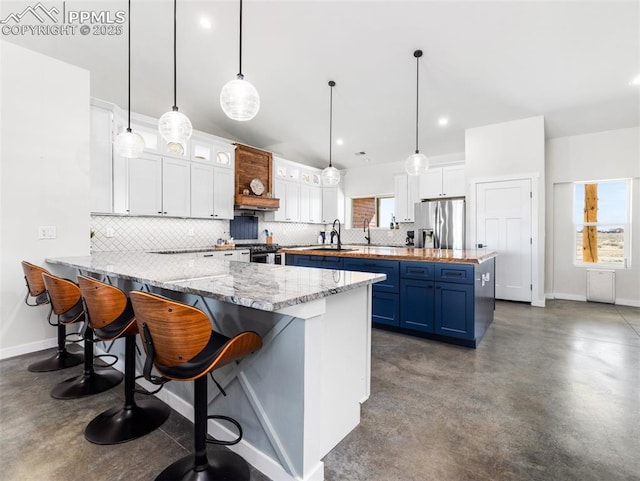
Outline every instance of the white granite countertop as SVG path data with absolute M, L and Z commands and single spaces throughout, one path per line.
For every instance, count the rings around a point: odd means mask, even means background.
M 76 268 L 82 271 L 109 275 L 171 290 L 199 295 L 239 305 L 267 311 L 275 311 L 285 307 L 303 303 L 385 280 L 385 274 L 379 274 L 266 264 L 228 261 L 211 258 L 203 258 L 191 253 L 167 255 L 142 252 L 100 252 L 87 256 L 56 258 L 48 258 L 45 262 Z

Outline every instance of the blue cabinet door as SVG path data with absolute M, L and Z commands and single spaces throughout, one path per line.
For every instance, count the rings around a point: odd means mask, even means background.
M 286 263 L 295 266 L 310 267 L 331 269 L 342 270 L 342 258 L 338 257 L 330 256 L 302 255 L 288 255 L 286 258 Z
M 435 282 L 435 319 L 434 332 L 441 335 L 458 338 L 472 340 L 474 339 L 474 290 L 473 285 L 444 282 Z
M 379 260 L 345 257 L 343 266 L 344 270 L 378 273 L 382 273 L 387 275 L 387 280 L 374 284 L 374 291 L 380 292 L 399 293 L 399 261 Z
M 374 288 L 372 296 L 372 323 L 379 323 L 399 327 L 399 303 L 398 294 L 376 291 Z
M 331 256 L 308 256 L 311 257 L 320 257 L 319 266 L 320 267 L 328 269 L 341 270 L 343 269 L 343 260 L 341 257 Z
M 401 279 L 400 286 L 400 327 L 432 333 L 434 332 L 434 281 L 428 281 L 409 279 Z

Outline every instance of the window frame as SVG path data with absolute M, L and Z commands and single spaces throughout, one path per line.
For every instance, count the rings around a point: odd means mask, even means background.
M 631 178 L 617 178 L 615 179 L 604 179 L 584 181 L 576 181 L 572 182 L 572 216 L 573 234 L 572 243 L 573 249 L 572 253 L 573 265 L 576 267 L 595 268 L 618 269 L 631 269 L 632 217 L 632 187 L 633 183 Z M 624 223 L 616 222 L 584 222 L 576 223 L 575 215 L 576 207 L 576 185 L 617 183 L 615 182 L 624 182 L 626 185 L 626 197 L 625 201 L 626 209 L 626 220 Z M 623 263 L 599 262 L 585 262 L 578 259 L 576 247 L 577 243 L 577 235 L 581 232 L 577 229 L 593 226 L 600 227 L 616 227 L 622 225 L 623 229 Z

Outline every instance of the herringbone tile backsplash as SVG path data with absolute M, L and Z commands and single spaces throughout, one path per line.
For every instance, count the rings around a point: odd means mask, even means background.
M 109 251 L 154 250 L 209 247 L 215 244 L 217 239 L 228 236 L 229 228 L 229 221 L 156 217 L 102 216 L 93 214 L 91 223 L 92 233 L 92 252 Z M 319 232 L 323 230 L 330 231 L 332 226 L 297 223 L 266 222 L 262 213 L 258 213 L 259 225 L 259 238 L 254 240 L 237 240 L 236 243 L 265 242 L 263 231 L 266 229 L 273 233 L 273 242 L 282 245 L 305 245 L 316 244 Z M 405 245 L 406 230 L 412 228 L 414 224 L 401 224 L 400 229 L 391 231 L 384 228 L 371 230 L 372 244 L 385 245 Z M 365 242 L 363 229 L 346 229 L 342 228 L 342 243 L 347 244 L 361 244 Z

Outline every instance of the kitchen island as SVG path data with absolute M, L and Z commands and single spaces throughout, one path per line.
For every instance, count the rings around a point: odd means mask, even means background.
M 476 348 L 492 321 L 495 303 L 495 253 L 484 249 L 470 250 L 433 249 L 425 248 L 369 246 L 343 246 L 339 251 L 335 246 L 315 246 L 281 250 L 285 255 L 285 263 L 289 265 L 318 267 L 328 269 L 385 273 L 387 278 L 373 287 L 372 324 L 376 327 L 441 341 Z
M 263 337 L 263 349 L 237 363 L 216 371 L 216 379 L 229 395 L 224 398 L 215 386 L 210 386 L 208 412 L 230 416 L 238 420 L 244 428 L 244 437 L 241 443 L 231 448 L 272 479 L 315 481 L 324 480 L 324 466 L 321 460 L 341 439 L 360 423 L 360 403 L 368 398 L 370 391 L 370 369 L 372 284 L 384 280 L 385 275 L 345 271 L 332 271 L 286 266 L 223 261 L 190 253 L 169 255 L 138 252 L 103 252 L 89 256 L 46 259 L 55 274 L 71 277 L 77 272 L 110 282 L 127 291 L 144 290 L 161 294 L 196 306 L 210 315 L 215 330 L 229 336 L 251 329 Z M 188 383 L 169 383 L 157 396 L 186 417 L 192 419 L 192 385 Z M 213 421 L 209 421 L 209 432 L 219 438 L 233 438 L 232 434 Z M 118 340 L 111 351 L 123 358 L 124 346 L 122 340 Z M 142 370 L 143 358 L 136 361 L 138 372 Z M 144 387 L 153 388 L 144 381 L 140 381 Z

